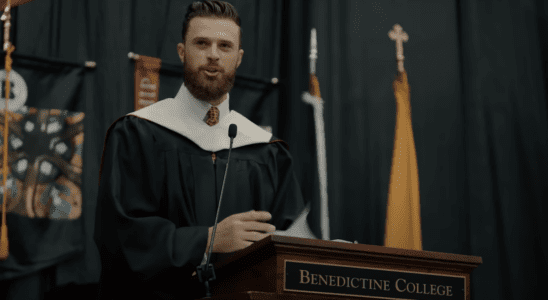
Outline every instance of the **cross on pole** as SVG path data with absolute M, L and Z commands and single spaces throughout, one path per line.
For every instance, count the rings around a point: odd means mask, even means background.
M 403 31 L 403 29 L 399 24 L 395 24 L 392 28 L 394 29 L 389 32 L 389 36 L 391 40 L 396 41 L 396 56 L 398 63 L 398 71 L 400 72 L 404 72 L 403 61 L 404 61 L 403 48 L 403 42 L 407 42 L 409 37 L 407 33 Z

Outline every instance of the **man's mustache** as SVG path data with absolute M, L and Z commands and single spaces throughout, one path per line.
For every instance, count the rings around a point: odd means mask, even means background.
M 207 67 L 202 67 L 201 70 L 205 70 L 211 72 L 216 72 L 216 71 L 220 72 L 224 72 L 224 71 L 221 67 L 217 66 L 205 66 Z

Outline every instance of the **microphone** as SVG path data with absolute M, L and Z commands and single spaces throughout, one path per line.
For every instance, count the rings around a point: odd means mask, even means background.
M 229 127 L 229 132 L 228 134 L 231 139 L 230 149 L 231 148 L 232 146 L 233 138 L 235 138 L 237 134 L 237 125 L 233 124 L 232 123 Z M 230 152 L 230 150 L 229 149 L 229 154 Z
M 218 206 L 214 225 L 207 257 L 206 264 L 197 267 L 197 275 L 200 282 L 204 283 L 206 290 L 206 298 L 211 298 L 211 294 L 209 288 L 209 281 L 212 281 L 216 279 L 213 264 L 210 264 L 210 258 L 211 258 L 215 235 L 218 222 L 218 218 L 221 205 L 228 168 L 229 164 L 231 151 L 233 144 L 233 140 L 237 134 L 237 125 L 232 124 L 229 126 L 229 130 L 228 134 L 230 138 L 230 143 L 229 152 L 227 160 L 227 165 L 225 169 L 225 172 L 221 190 L 220 198 Z

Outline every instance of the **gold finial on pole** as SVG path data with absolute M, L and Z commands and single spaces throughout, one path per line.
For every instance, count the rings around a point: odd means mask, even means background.
M 9 99 L 11 91 L 10 78 L 10 72 L 12 68 L 12 64 L 11 53 L 16 49 L 11 43 L 9 39 L 9 35 L 11 24 L 10 20 L 11 16 L 10 12 L 11 6 L 11 1 L 8 0 L 4 13 L 0 19 L 5 22 L 4 24 L 4 51 L 6 51 L 5 66 L 5 71 L 6 75 L 5 82 L 5 109 L 4 118 L 5 122 L 4 127 L 3 161 L 3 185 L 2 220 L 0 236 L 0 260 L 6 260 L 9 255 L 9 250 L 8 231 L 6 221 L 7 199 L 8 190 L 6 185 L 8 173 L 8 147 L 9 121 L 10 115 L 8 107 Z

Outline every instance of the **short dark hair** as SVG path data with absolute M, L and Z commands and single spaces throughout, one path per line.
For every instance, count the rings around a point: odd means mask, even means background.
M 205 1 L 196 1 L 190 4 L 187 9 L 187 12 L 184 19 L 182 29 L 182 40 L 184 44 L 186 36 L 188 30 L 190 21 L 196 17 L 209 17 L 226 18 L 232 20 L 237 24 L 240 29 L 239 47 L 241 50 L 242 42 L 242 31 L 240 18 L 234 6 L 229 3 L 222 1 L 214 1 L 209 0 Z

